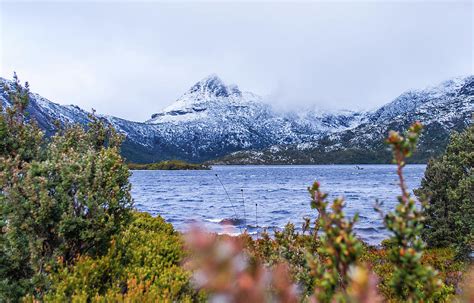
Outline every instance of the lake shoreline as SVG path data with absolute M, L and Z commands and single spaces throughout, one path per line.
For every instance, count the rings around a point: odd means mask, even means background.
M 310 208 L 310 196 L 306 188 L 315 181 L 319 181 L 323 191 L 328 193 L 331 200 L 337 197 L 344 197 L 346 205 L 345 210 L 347 216 L 352 217 L 358 212 L 360 218 L 354 228 L 355 232 L 366 242 L 372 245 L 377 245 L 389 235 L 383 228 L 381 216 L 373 210 L 376 201 L 383 202 L 383 211 L 391 210 L 397 203 L 396 197 L 400 194 L 395 166 L 390 164 L 376 165 L 359 165 L 360 169 L 351 165 L 296 165 L 292 166 L 270 165 L 261 166 L 239 165 L 214 165 L 212 170 L 140 171 L 133 171 L 130 180 L 132 187 L 132 196 L 139 211 L 146 211 L 153 215 L 160 215 L 182 232 L 192 223 L 199 222 L 210 231 L 220 232 L 224 230 L 221 221 L 236 218 L 243 219 L 235 225 L 235 232 L 249 228 L 249 233 L 255 232 L 255 225 L 270 230 L 283 228 L 289 222 L 293 222 L 298 231 L 302 225 L 305 217 L 313 217 L 317 214 Z M 409 189 L 418 188 L 425 169 L 425 165 L 408 164 L 405 169 Z

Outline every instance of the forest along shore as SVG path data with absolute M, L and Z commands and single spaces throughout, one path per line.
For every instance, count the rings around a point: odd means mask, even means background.
M 164 161 L 153 163 L 144 164 L 136 163 L 128 163 L 127 165 L 130 170 L 210 170 L 211 166 L 204 164 L 189 163 L 184 161 L 178 160 L 167 160 L 169 161 Z

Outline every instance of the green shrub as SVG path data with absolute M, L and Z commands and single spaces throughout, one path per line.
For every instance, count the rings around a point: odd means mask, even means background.
M 343 211 L 344 206 L 344 202 L 342 198 L 336 198 L 331 205 L 331 212 L 327 211 L 328 202 L 326 201 L 328 194 L 321 192 L 319 183 L 315 182 L 309 189 L 311 196 L 311 207 L 318 210 L 321 230 L 325 233 L 320 236 L 320 246 L 318 250 L 318 262 L 315 267 L 316 289 L 316 296 L 319 302 L 331 302 L 336 297 L 338 291 L 344 295 L 350 281 L 349 270 L 355 266 L 361 252 L 362 245 L 353 232 L 353 227 L 358 218 L 357 215 L 352 219 L 347 219 Z
M 430 160 L 421 183 L 421 187 L 416 191 L 416 195 L 422 199 L 428 199 L 430 205 L 425 211 L 426 221 L 422 236 L 430 247 L 445 247 L 454 246 L 458 251 L 458 256 L 465 257 L 474 250 L 474 124 L 461 133 L 453 133 L 444 154 L 438 158 Z
M 310 229 L 310 233 L 306 234 L 298 233 L 292 223 L 288 223 L 281 231 L 275 230 L 273 239 L 265 229 L 261 234 L 259 238 L 255 240 L 246 234 L 241 235 L 244 241 L 244 247 L 250 256 L 268 267 L 276 266 L 283 263 L 288 265 L 288 271 L 294 281 L 297 281 L 304 295 L 308 296 L 312 294 L 314 290 L 315 280 L 311 273 L 312 270 L 308 258 L 308 253 L 315 255 L 319 245 L 319 240 L 314 232 L 314 229 Z
M 132 223 L 112 240 L 112 244 L 106 254 L 99 257 L 81 256 L 71 265 L 60 263 L 50 276 L 51 284 L 51 289 L 44 297 L 45 302 L 66 302 L 70 301 L 85 302 L 136 302 L 140 301 L 151 302 L 179 302 L 197 300 L 201 298 L 192 289 L 189 284 L 190 274 L 180 266 L 185 254 L 181 237 L 173 228 L 171 224 L 167 223 L 160 217 L 155 218 L 145 213 L 134 213 Z
M 406 163 L 406 158 L 410 157 L 414 151 L 422 128 L 421 124 L 415 122 L 402 137 L 398 132 L 391 131 L 387 140 L 391 146 L 393 153 L 394 162 L 397 166 L 397 172 L 401 194 L 398 198 L 399 203 L 396 207 L 394 211 L 385 215 L 384 222 L 388 230 L 392 232 L 388 257 L 394 266 L 394 271 L 389 283 L 394 293 L 399 299 L 409 302 L 415 302 L 432 301 L 439 295 L 437 294 L 442 286 L 441 282 L 437 277 L 437 273 L 430 266 L 426 266 L 421 263 L 421 259 L 423 255 L 424 244 L 420 237 L 420 234 L 423 227 L 423 203 L 420 210 L 417 206 L 416 202 L 411 196 L 406 185 L 403 174 L 403 168 Z
M 128 221 L 132 203 L 130 193 L 129 172 L 120 155 L 119 150 L 121 139 L 114 130 L 106 126 L 99 120 L 91 115 L 92 122 L 86 131 L 77 125 L 63 130 L 47 141 L 34 122 L 26 118 L 25 110 L 28 104 L 28 86 L 23 88 L 16 77 L 12 87 L 8 88 L 12 105 L 0 114 L 0 205 L 1 216 L 0 253 L 0 301 L 7 300 L 14 301 L 29 292 L 40 298 L 48 287 L 47 280 L 48 270 L 58 258 L 70 264 L 79 255 L 99 255 L 106 252 L 111 239 Z

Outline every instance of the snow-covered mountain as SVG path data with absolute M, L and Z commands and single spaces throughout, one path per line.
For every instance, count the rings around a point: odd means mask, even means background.
M 134 122 L 111 116 L 100 116 L 127 137 L 123 146 L 123 155 L 133 162 L 148 162 L 169 159 L 180 159 L 197 162 L 220 158 L 223 163 L 260 163 L 277 162 L 314 163 L 322 161 L 322 155 L 329 160 L 328 154 L 335 155 L 342 152 L 357 150 L 377 153 L 383 149 L 382 140 L 388 129 L 403 129 L 415 120 L 420 120 L 427 126 L 426 147 L 435 141 L 438 147 L 444 145 L 451 130 L 464 128 L 469 122 L 473 111 L 474 77 L 458 78 L 428 89 L 407 91 L 390 103 L 374 111 L 368 112 L 327 112 L 316 109 L 286 113 L 276 112 L 258 96 L 249 92 L 241 91 L 236 85 L 226 85 L 217 75 L 211 75 L 198 82 L 179 98 L 164 109 L 154 114 L 146 122 Z M 63 106 L 52 102 L 32 92 L 28 109 L 29 113 L 49 135 L 55 131 L 54 121 L 58 120 L 61 124 L 76 123 L 86 125 L 89 121 L 87 112 L 75 106 Z M 4 106 L 9 106 L 8 96 L 3 87 L 11 82 L 0 77 L 0 98 Z M 428 154 L 438 151 L 426 149 Z M 340 162 L 344 160 L 335 158 L 333 162 Z
M 164 158 L 178 158 L 190 161 L 203 161 L 216 158 L 235 151 L 254 149 L 262 149 L 277 144 L 285 145 L 301 143 L 305 141 L 316 140 L 322 135 L 330 132 L 344 130 L 354 126 L 354 121 L 358 120 L 359 114 L 347 111 L 340 114 L 308 112 L 305 116 L 287 113 L 277 113 L 269 105 L 262 102 L 262 98 L 250 92 L 241 91 L 236 85 L 226 85 L 217 75 L 211 75 L 196 83 L 185 93 L 169 106 L 151 116 L 151 119 L 140 125 L 139 135 L 135 135 L 137 126 L 116 118 L 108 117 L 109 121 L 118 129 L 133 138 L 145 133 L 145 140 L 140 139 L 140 142 L 149 142 L 153 147 L 153 153 Z
M 359 113 L 349 111 L 333 112 L 323 112 L 312 109 L 303 112 L 277 113 L 269 105 L 262 102 L 262 97 L 250 92 L 243 92 L 235 85 L 227 85 L 216 75 L 210 75 L 194 85 L 182 96 L 169 106 L 152 116 L 146 123 L 165 125 L 169 123 L 174 126 L 200 122 L 217 124 L 218 128 L 227 124 L 235 117 L 240 118 L 231 122 L 235 124 L 244 124 L 245 119 L 253 124 L 262 118 L 266 123 L 271 122 L 278 126 L 284 126 L 286 133 L 279 133 L 276 139 L 286 143 L 292 140 L 300 141 L 299 135 L 294 133 L 306 128 L 305 132 L 312 133 L 332 132 L 347 129 L 359 122 Z M 245 128 L 239 131 L 243 133 L 249 126 L 241 125 Z
M 423 136 L 421 138 L 418 150 L 415 156 L 415 161 L 423 162 L 442 151 L 448 142 L 449 134 L 454 130 L 460 131 L 473 122 L 474 104 L 474 76 L 470 76 L 452 79 L 435 86 L 420 90 L 408 90 L 391 102 L 373 111 L 362 114 L 357 126 L 344 130 L 325 134 L 317 140 L 294 145 L 276 145 L 264 150 L 236 152 L 220 159 L 216 163 L 244 163 L 248 164 L 279 163 L 372 163 L 388 162 L 391 157 L 384 142 L 389 130 L 403 131 L 416 121 L 420 121 L 424 126 Z
M 474 108 L 474 76 L 452 79 L 435 86 L 420 90 L 410 90 L 402 94 L 394 100 L 386 105 L 376 110 L 368 116 L 367 121 L 354 129 L 355 136 L 349 139 L 344 138 L 344 134 L 348 134 L 348 132 L 341 132 L 339 136 L 334 134 L 330 139 L 348 141 L 345 147 L 358 147 L 363 148 L 367 147 L 367 143 L 384 137 L 390 129 L 403 130 L 415 121 L 420 121 L 424 126 L 424 144 L 428 140 L 434 139 L 438 143 L 441 138 L 447 139 L 448 135 L 453 129 L 458 130 L 465 128 L 472 121 Z

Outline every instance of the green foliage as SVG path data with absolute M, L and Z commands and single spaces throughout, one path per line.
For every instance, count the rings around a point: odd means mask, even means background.
M 474 123 L 461 133 L 453 133 L 445 153 L 440 157 L 429 162 L 419 189 L 415 192 L 418 197 L 429 200 L 429 207 L 425 210 L 426 224 L 421 235 L 430 247 L 445 247 L 454 246 L 458 251 L 458 256 L 465 257 L 474 250 Z
M 420 261 L 423 266 L 431 266 L 438 272 L 438 276 L 444 283 L 444 285 L 437 287 L 435 295 L 431 299 L 431 301 L 440 302 L 452 302 L 455 293 L 455 289 L 459 287 L 462 281 L 463 274 L 468 268 L 468 264 L 454 259 L 454 250 L 449 249 L 425 249 Z M 395 264 L 390 260 L 389 256 L 391 252 L 391 246 L 379 248 L 365 246 L 361 257 L 360 261 L 370 265 L 370 266 L 379 279 L 377 288 L 387 302 L 404 302 L 396 292 L 391 283 L 395 269 Z
M 296 231 L 295 227 L 292 223 L 288 223 L 283 230 L 279 231 L 275 229 L 273 239 L 266 230 L 260 234 L 259 238 L 254 240 L 249 236 L 245 234 L 241 236 L 245 241 L 245 248 L 249 253 L 249 255 L 266 265 L 270 267 L 283 263 L 288 265 L 288 270 L 294 280 L 297 281 L 303 293 L 308 296 L 314 291 L 315 280 L 311 273 L 311 265 L 308 259 L 308 254 L 315 255 L 319 246 L 319 240 L 314 229 L 308 227 L 309 234 L 301 234 Z
M 6 190 L 9 186 L 21 188 L 21 184 L 16 184 L 18 178 L 24 174 L 24 167 L 27 162 L 40 157 L 40 148 L 43 135 L 35 123 L 25 124 L 24 110 L 28 104 L 28 84 L 22 87 L 15 73 L 12 87 L 5 87 L 15 92 L 10 95 L 13 106 L 5 109 L 0 108 L 0 227 L 0 301 L 5 301 L 10 298 L 14 299 L 20 297 L 30 285 L 29 277 L 33 276 L 33 269 L 28 265 L 29 259 L 27 234 L 13 231 L 21 228 L 24 220 L 28 218 L 28 211 L 22 207 L 16 208 L 14 218 L 9 218 L 10 205 Z M 18 195 L 17 200 L 22 200 Z
M 62 262 L 50 277 L 51 281 L 51 289 L 44 297 L 45 302 L 136 302 L 140 301 L 151 302 L 182 302 L 199 300 L 200 296 L 192 290 L 189 284 L 190 275 L 180 265 L 185 255 L 181 238 L 179 234 L 175 232 L 171 224 L 167 223 L 160 217 L 155 218 L 145 213 L 134 213 L 132 223 L 112 240 L 112 244 L 107 253 L 101 257 L 80 256 L 72 266 Z
M 5 87 L 5 91 L 9 92 L 9 96 L 13 106 L 3 109 L 0 103 L 0 155 L 3 159 L 10 158 L 16 159 L 16 161 L 30 161 L 39 157 L 43 134 L 35 123 L 25 123 L 26 118 L 25 110 L 29 102 L 29 86 L 27 82 L 23 88 L 16 74 L 14 74 L 14 80 L 11 87 Z
M 316 285 L 317 272 L 311 270 L 310 263 L 298 269 L 291 263 L 283 258 L 281 252 L 286 252 L 285 256 L 298 255 L 302 251 L 308 252 L 312 251 L 313 259 L 319 259 L 324 260 L 324 256 L 318 250 L 314 250 L 314 242 L 318 248 L 320 244 L 318 238 L 300 233 L 291 234 L 290 229 L 278 233 L 290 239 L 281 241 L 274 237 L 270 237 L 268 233 L 263 233 L 259 239 L 253 239 L 247 235 L 240 236 L 244 241 L 244 248 L 248 253 L 250 257 L 262 261 L 269 267 L 288 262 L 290 278 L 297 284 L 302 291 L 301 298 L 309 298 Z M 382 248 L 378 248 L 362 244 L 360 255 L 357 260 L 358 264 L 349 271 L 349 283 L 346 291 L 336 293 L 333 298 L 338 301 L 355 302 L 376 302 L 371 300 L 363 301 L 352 300 L 354 282 L 360 280 L 358 272 L 366 270 L 374 272 L 378 278 L 376 289 L 383 297 L 386 302 L 405 302 L 398 295 L 392 287 L 391 281 L 395 270 L 395 264 L 389 259 L 390 250 L 398 244 L 391 241 L 384 241 Z M 437 288 L 435 294 L 431 301 L 440 302 L 452 302 L 457 288 L 461 287 L 464 273 L 468 270 L 469 263 L 454 259 L 455 251 L 449 247 L 440 249 L 429 249 L 425 250 L 420 261 L 423 266 L 430 266 L 439 272 L 438 276 L 445 284 Z M 220 236 L 224 239 L 229 236 Z
M 1 213 L 0 268 L 0 301 L 5 300 L 1 296 L 8 294 L 8 300 L 15 300 L 27 293 L 31 293 L 40 298 L 48 286 L 47 275 L 50 268 L 58 258 L 66 262 L 73 262 L 77 255 L 96 255 L 106 252 L 111 239 L 128 221 L 132 203 L 130 193 L 129 172 L 120 155 L 119 150 L 121 139 L 116 132 L 92 116 L 92 122 L 87 131 L 78 126 L 68 128 L 58 133 L 48 141 L 43 136 L 34 122 L 27 119 L 24 111 L 28 104 L 28 87 L 23 88 L 15 76 L 15 82 L 8 92 L 13 105 L 0 114 L 1 139 L 0 170 L 0 209 Z
M 395 267 L 390 283 L 393 291 L 401 300 L 411 302 L 421 302 L 434 299 L 436 295 L 435 293 L 442 285 L 437 277 L 437 273 L 430 266 L 425 266 L 420 262 L 423 255 L 424 244 L 420 237 L 420 234 L 423 227 L 423 210 L 416 207 L 416 202 L 411 196 L 406 187 L 403 175 L 403 168 L 405 165 L 405 159 L 411 156 L 415 149 L 422 127 L 420 123 L 415 123 L 408 130 L 403 137 L 397 132 L 390 132 L 387 142 L 391 145 L 394 157 L 394 161 L 397 165 L 397 172 L 399 179 L 399 183 L 401 190 L 401 196 L 398 197 L 399 203 L 394 212 L 389 213 L 384 217 L 384 222 L 388 230 L 392 232 L 391 243 L 391 247 L 389 251 L 389 258 Z
M 134 170 L 208 170 L 211 168 L 205 164 L 198 164 L 188 163 L 183 161 L 177 160 L 167 160 L 169 161 L 156 162 L 158 163 L 143 164 L 129 163 L 128 165 L 129 169 Z
M 346 289 L 349 283 L 349 270 L 356 262 L 361 253 L 362 245 L 353 232 L 353 225 L 357 220 L 357 216 L 350 220 L 346 219 L 343 211 L 344 203 L 341 198 L 336 198 L 331 205 L 331 212 L 327 212 L 327 194 L 320 191 L 319 183 L 315 182 L 309 190 L 311 197 L 311 207 L 318 210 L 321 230 L 325 233 L 320 236 L 321 245 L 317 252 L 322 256 L 316 266 L 316 295 L 319 301 L 324 302 L 331 302 L 337 291 Z

